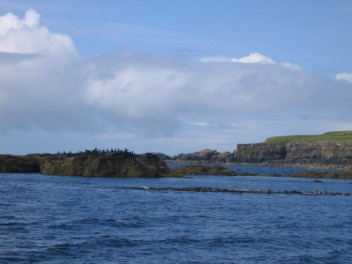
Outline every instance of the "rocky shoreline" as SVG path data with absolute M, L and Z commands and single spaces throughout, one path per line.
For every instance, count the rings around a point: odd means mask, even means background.
M 39 173 L 47 175 L 79 176 L 92 177 L 142 177 L 146 178 L 169 177 L 188 177 L 191 175 L 208 175 L 231 176 L 264 176 L 287 177 L 321 178 L 342 179 L 352 179 L 352 171 L 321 172 L 309 171 L 288 175 L 270 174 L 260 175 L 250 172 L 237 172 L 220 165 L 189 165 L 173 168 L 169 168 L 165 161 L 161 160 L 157 155 L 149 153 L 141 155 L 137 155 L 126 151 L 120 151 L 116 152 L 106 152 L 102 153 L 94 152 L 90 152 L 71 154 L 32 154 L 24 156 L 4 155 L 0 155 L 0 173 Z M 255 164 L 257 165 L 264 166 L 264 164 Z

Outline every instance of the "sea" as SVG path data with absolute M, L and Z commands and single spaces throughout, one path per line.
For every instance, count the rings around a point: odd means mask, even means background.
M 206 187 L 251 190 L 287 190 L 352 193 L 352 180 L 322 179 L 320 183 L 308 178 L 274 177 L 262 176 L 239 176 L 233 177 L 201 175 L 185 178 L 99 178 L 56 176 L 49 176 L 38 174 L 14 174 L 2 173 L 0 177 L 0 263 L 218 263 L 352 263 L 352 195 L 307 195 L 276 193 L 249 193 L 201 192 L 166 190 L 151 190 L 150 187 Z M 298 169 L 238 166 L 228 166 L 237 171 L 248 171 L 261 174 L 274 173 L 289 174 L 303 169 Z M 169 166 L 181 166 L 175 164 Z

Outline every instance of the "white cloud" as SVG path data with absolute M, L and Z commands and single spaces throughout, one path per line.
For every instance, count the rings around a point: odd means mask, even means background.
M 60 130 L 74 130 L 87 129 L 88 120 L 84 112 L 89 113 L 89 107 L 85 106 L 80 98 L 85 80 L 81 71 L 82 64 L 77 55 L 70 37 L 60 34 L 51 32 L 45 27 L 40 25 L 40 16 L 35 10 L 28 10 L 23 20 L 10 13 L 0 16 L 0 121 L 1 125 L 0 132 L 17 130 L 19 131 L 35 129 L 42 129 L 51 131 Z
M 39 26 L 40 22 L 40 16 L 36 11 L 32 10 L 28 10 L 25 15 L 24 22 L 23 20 L 24 25 L 28 26 L 30 28 L 35 28 Z
M 259 53 L 251 53 L 250 55 L 240 58 L 228 58 L 221 56 L 217 56 L 203 57 L 198 60 L 205 63 L 210 62 L 228 62 L 247 63 L 254 63 L 271 64 L 275 64 L 276 62 L 274 61 L 269 57 L 263 55 Z
M 0 52 L 27 54 L 58 54 L 56 53 L 75 55 L 76 53 L 74 45 L 70 37 L 62 34 L 52 33 L 45 27 L 40 25 L 40 16 L 35 10 L 28 10 L 25 15 L 25 19 L 21 19 L 11 13 L 8 13 L 0 17 Z
M 233 62 L 250 63 L 260 63 L 275 64 L 275 61 L 274 61 L 270 58 L 259 53 L 253 53 L 248 56 L 237 59 L 233 58 L 232 60 Z
M 203 126 L 209 124 L 209 120 L 222 119 L 231 121 L 239 116 L 263 114 L 269 116 L 278 112 L 289 117 L 295 115 L 303 114 L 319 115 L 338 112 L 342 115 L 352 110 L 349 103 L 352 93 L 348 91 L 342 85 L 340 91 L 332 91 L 339 83 L 321 79 L 302 71 L 294 71 L 280 64 L 244 63 L 237 63 L 219 62 L 215 65 L 210 63 L 188 62 L 181 62 L 177 59 L 171 57 L 154 55 L 141 55 L 132 53 L 128 55 L 117 55 L 113 59 L 116 67 L 104 66 L 106 62 L 95 65 L 99 72 L 88 84 L 85 91 L 85 96 L 87 103 L 96 108 L 99 113 L 107 113 L 121 123 L 161 132 L 167 130 L 171 124 L 182 123 L 184 119 L 195 126 Z M 208 120 L 201 118 L 205 116 Z
M 222 56 L 214 56 L 202 57 L 198 59 L 200 62 L 207 63 L 222 63 L 226 62 L 241 63 L 262 64 L 275 64 L 280 65 L 294 71 L 302 71 L 302 69 L 296 64 L 294 64 L 287 62 L 278 63 L 273 60 L 269 57 L 266 56 L 259 53 L 252 53 L 249 55 L 238 59 L 236 58 L 230 58 Z
M 292 64 L 277 63 L 267 56 L 257 53 L 238 59 L 222 57 L 203 58 L 199 61 L 191 61 L 182 57 L 154 54 L 141 54 L 131 51 L 99 56 L 89 59 L 83 59 L 78 56 L 71 56 L 74 51 L 74 45 L 68 36 L 51 32 L 40 24 L 40 16 L 34 11 L 28 11 L 24 20 L 8 13 L 0 18 L 0 131 L 11 135 L 16 130 L 20 135 L 24 131 L 46 131 L 57 138 L 57 133 L 79 133 L 90 136 L 95 142 L 104 141 L 108 148 L 111 141 L 128 142 L 133 146 L 144 141 L 167 145 L 172 143 L 181 152 L 182 142 L 187 142 L 187 147 L 212 147 L 221 142 L 222 148 L 233 149 L 236 143 L 269 134 L 268 131 L 279 132 L 289 128 L 297 133 L 298 128 L 307 130 L 319 127 L 335 127 L 339 124 L 351 123 L 352 102 L 352 90 L 345 83 L 321 78 L 303 71 Z M 0 144 L 5 141 L 7 137 L 1 137 Z M 9 45 L 9 39 L 15 41 L 13 45 Z
M 336 74 L 335 78 L 338 80 L 343 80 L 349 83 L 352 83 L 352 73 L 338 73 L 340 74 Z

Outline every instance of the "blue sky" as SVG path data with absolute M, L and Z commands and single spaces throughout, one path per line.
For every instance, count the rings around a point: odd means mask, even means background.
M 325 74 L 331 74 L 352 69 L 352 54 L 351 50 L 352 32 L 352 1 L 328 1 L 314 0 L 282 1 L 274 0 L 268 1 L 192 0 L 168 1 L 158 0 L 144 1 L 140 0 L 122 1 L 103 1 L 99 4 L 94 1 L 60 1 L 60 4 L 54 4 L 50 1 L 1 1 L 0 8 L 1 13 L 12 12 L 21 17 L 27 9 L 35 9 L 42 17 L 42 23 L 55 32 L 67 34 L 73 39 L 77 49 L 81 55 L 88 56 L 115 51 L 123 46 L 128 45 L 139 51 L 148 52 L 167 52 L 187 50 L 195 56 L 204 55 L 218 55 L 242 57 L 254 52 L 259 52 L 280 61 L 287 61 L 298 64 L 304 69 Z
M 195 151 L 206 148 L 232 151 L 237 143 L 258 142 L 269 136 L 284 134 L 311 134 L 333 130 L 352 129 L 352 26 L 352 1 L 229 1 L 192 0 L 168 1 L 63 1 L 58 2 L 40 0 L 20 1 L 0 1 L 0 153 L 24 154 L 30 152 L 51 152 L 92 148 L 127 147 L 137 152 L 160 151 L 169 154 Z

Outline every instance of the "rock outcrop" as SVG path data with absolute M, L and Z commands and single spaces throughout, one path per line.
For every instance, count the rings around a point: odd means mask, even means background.
M 236 162 L 253 163 L 261 163 L 265 162 L 270 163 L 301 164 L 303 165 L 308 164 L 319 164 L 324 165 L 328 164 L 343 165 L 348 165 L 352 164 L 352 143 L 332 142 L 297 142 L 293 141 L 285 144 L 279 143 L 269 143 L 247 144 L 239 144 L 235 152 Z
M 126 152 L 119 152 L 115 153 L 105 153 L 61 154 L 54 155 L 50 154 L 31 155 L 23 156 L 0 155 L 0 172 L 31 173 L 40 173 L 48 175 L 83 176 L 92 177 L 90 176 L 99 177 L 161 177 L 170 173 L 169 169 L 164 161 L 161 160 L 156 156 L 152 154 L 137 155 Z
M 181 161 L 185 162 L 200 163 L 226 163 L 234 161 L 235 157 L 233 153 L 227 152 L 225 152 L 221 153 L 215 150 L 205 149 L 204 150 L 192 153 L 183 153 L 179 154 L 171 159 Z

